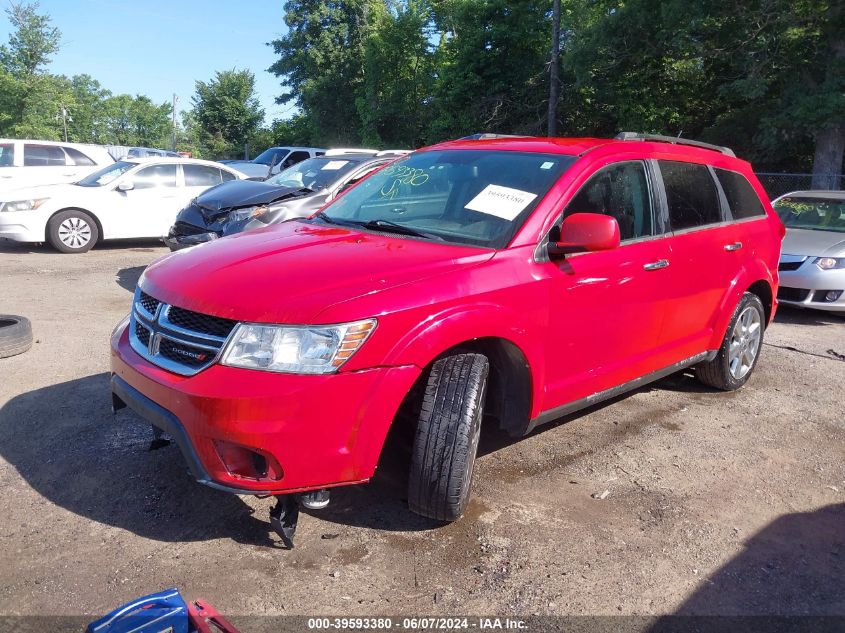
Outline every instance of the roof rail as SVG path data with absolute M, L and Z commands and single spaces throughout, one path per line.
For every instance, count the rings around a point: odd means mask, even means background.
M 504 138 L 534 138 L 528 135 L 501 134 L 495 133 L 475 133 L 473 134 L 461 137 L 457 140 L 486 140 Z
M 412 150 L 398 149 L 389 149 L 387 150 L 382 150 L 378 151 L 375 155 L 376 157 L 391 156 L 399 156 L 406 155 L 412 153 Z
M 734 152 L 729 148 L 694 140 L 655 134 L 632 132 L 622 132 L 615 137 L 615 140 L 628 141 L 640 141 L 661 142 L 696 147 L 719 152 L 732 157 L 736 156 Z

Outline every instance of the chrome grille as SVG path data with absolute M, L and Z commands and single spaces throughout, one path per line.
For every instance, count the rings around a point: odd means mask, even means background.
M 160 302 L 149 295 L 141 291 L 138 298 L 138 303 L 146 310 L 148 314 L 155 315 L 157 309 L 160 303 Z
M 137 289 L 131 315 L 130 344 L 137 353 L 152 363 L 174 373 L 187 376 L 194 375 L 215 363 L 238 322 L 231 320 L 195 312 L 164 303 Z

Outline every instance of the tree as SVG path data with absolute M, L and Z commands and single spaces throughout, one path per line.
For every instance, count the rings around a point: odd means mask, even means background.
M 39 3 L 12 2 L 6 12 L 14 30 L 10 36 L 8 46 L 0 46 L 0 61 L 6 70 L 16 77 L 21 78 L 43 73 L 52 56 L 60 49 L 61 34 L 58 28 L 51 26 L 51 18 L 46 14 L 38 14 Z
M 58 51 L 61 38 L 60 30 L 52 26 L 49 15 L 38 13 L 39 3 L 28 3 L 12 2 L 6 12 L 13 29 L 7 45 L 0 46 L 0 85 L 3 89 L 0 93 L 0 130 L 4 134 L 15 136 L 34 136 L 40 138 L 59 139 L 59 126 L 54 118 L 63 100 L 69 98 L 67 82 L 49 75 L 44 71 L 53 54 Z
M 293 102 L 310 118 L 317 137 L 327 144 L 356 144 L 361 141 L 360 122 L 356 106 L 364 79 L 365 40 L 368 34 L 371 9 L 378 0 L 289 0 L 285 6 L 285 20 L 288 30 L 285 36 L 270 43 L 279 58 L 268 70 L 281 79 L 281 85 L 287 91 L 276 99 L 282 104 Z
M 426 2 L 421 0 L 387 0 L 380 3 L 372 3 L 370 10 L 370 28 L 364 41 L 363 78 L 361 91 L 356 101 L 363 143 L 368 146 L 413 147 L 420 145 L 429 121 L 430 110 L 427 101 L 433 84 L 433 57 L 429 40 L 428 26 L 430 10 Z
M 192 97 L 193 115 L 201 131 L 201 141 L 205 155 L 217 157 L 240 155 L 251 137 L 258 131 L 264 116 L 255 93 L 255 78 L 253 72 L 233 69 L 217 72 L 214 78 L 208 82 L 196 81 L 196 94 Z
M 545 68 L 548 57 L 549 0 L 525 0 L 516 4 L 505 0 L 432 0 L 433 20 L 440 35 L 436 58 L 435 79 L 432 97 L 434 117 L 426 140 L 435 141 L 481 131 L 535 134 L 543 130 L 546 118 L 548 89 Z

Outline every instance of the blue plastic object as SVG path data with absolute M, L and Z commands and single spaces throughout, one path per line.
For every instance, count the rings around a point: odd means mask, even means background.
M 145 596 L 124 605 L 88 625 L 85 633 L 189 633 L 189 612 L 185 601 L 175 587 L 163 591 Z

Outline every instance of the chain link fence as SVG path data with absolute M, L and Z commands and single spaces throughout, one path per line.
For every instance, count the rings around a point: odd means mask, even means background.
M 789 192 L 801 190 L 812 190 L 812 186 L 813 174 L 787 173 L 758 173 L 756 174 L 767 193 L 770 200 Z M 825 180 L 832 184 L 831 189 L 842 189 L 843 182 L 845 182 L 845 175 L 839 174 L 831 174 L 825 176 Z

